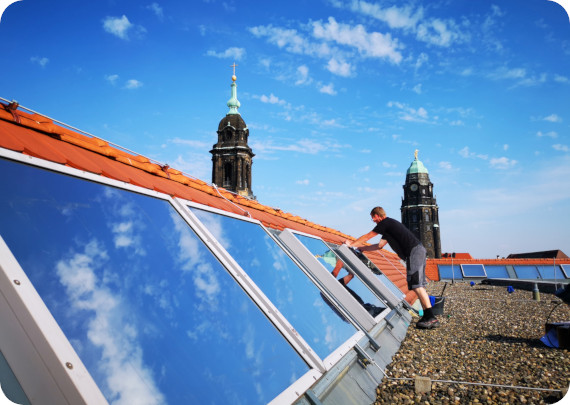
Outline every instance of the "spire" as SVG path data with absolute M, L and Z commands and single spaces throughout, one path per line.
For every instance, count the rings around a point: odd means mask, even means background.
M 240 103 L 237 98 L 237 86 L 236 82 L 237 78 L 235 74 L 235 67 L 237 66 L 234 61 L 234 64 L 229 67 L 233 67 L 233 71 L 231 89 L 231 98 L 228 100 L 227 105 L 230 109 L 227 115 L 234 114 L 239 114 L 238 109 L 240 107 Z

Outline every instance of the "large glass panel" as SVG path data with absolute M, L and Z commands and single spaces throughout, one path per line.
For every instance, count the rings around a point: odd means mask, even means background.
M 552 279 L 552 280 L 556 279 L 561 280 L 559 279 L 564 279 L 565 277 L 560 267 L 561 266 L 547 265 L 538 265 L 540 266 L 536 266 L 539 272 L 541 277 L 544 279 Z
M 308 277 L 275 242 L 263 228 L 257 224 L 194 208 L 191 209 L 242 268 L 273 303 L 318 355 L 323 359 L 345 342 L 355 333 L 356 329 L 343 318 Z
M 146 196 L 0 159 L 0 232 L 58 323 L 109 402 L 125 404 L 194 404 L 217 403 L 266 404 L 308 371 L 308 367 L 167 201 Z
M 464 277 L 486 277 L 485 269 L 484 268 L 482 264 L 462 264 L 461 266 L 463 273 Z
M 485 269 L 487 274 L 487 278 L 509 278 L 509 275 L 506 266 L 490 265 L 485 265 Z
M 537 270 L 536 266 L 513 266 L 518 279 L 540 279 L 540 276 Z
M 455 265 L 438 265 L 440 275 L 440 279 L 450 279 L 448 280 L 457 279 L 455 280 L 463 279 L 463 277 L 460 266 L 459 264 Z
M 331 272 L 333 276 L 339 280 L 350 294 L 364 307 L 371 316 L 375 317 L 381 313 L 386 307 L 382 301 L 357 277 L 354 274 L 344 262 L 321 240 L 294 233 L 295 236 L 327 270 Z
M 563 271 L 565 274 L 566 278 L 570 278 L 570 265 L 564 264 L 562 264 L 561 267 Z

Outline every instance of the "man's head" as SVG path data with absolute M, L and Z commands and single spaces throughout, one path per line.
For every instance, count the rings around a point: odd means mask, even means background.
M 373 222 L 377 223 L 381 222 L 385 217 L 386 219 L 386 214 L 383 208 L 378 206 L 372 209 L 370 214 L 373 221 Z

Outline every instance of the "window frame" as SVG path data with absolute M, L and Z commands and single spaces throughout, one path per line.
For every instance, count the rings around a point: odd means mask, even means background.
M 470 264 L 460 264 L 461 268 L 461 271 L 463 275 L 463 278 L 487 278 L 487 274 L 486 272 L 485 265 L 480 263 L 472 264 L 474 263 Z M 481 266 L 481 267 L 483 270 L 484 275 L 482 276 L 478 276 L 466 275 L 464 267 L 475 266 Z

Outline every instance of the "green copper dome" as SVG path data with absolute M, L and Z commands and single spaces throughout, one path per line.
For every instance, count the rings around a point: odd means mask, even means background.
M 425 167 L 421 161 L 419 161 L 417 155 L 418 155 L 418 151 L 416 149 L 415 154 L 415 159 L 411 164 L 407 171 L 407 175 L 412 174 L 417 174 L 421 173 L 428 174 L 428 170 Z

